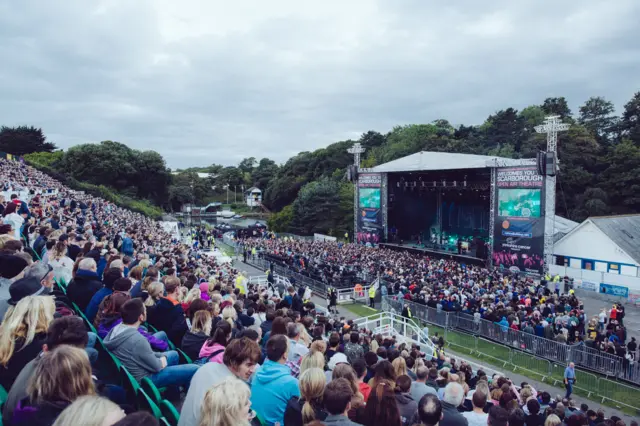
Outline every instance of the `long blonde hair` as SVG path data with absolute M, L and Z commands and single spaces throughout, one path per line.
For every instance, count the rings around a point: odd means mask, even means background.
M 201 406 L 201 413 L 199 422 L 199 426 L 249 426 L 250 424 L 246 408 L 249 403 L 249 399 L 251 394 L 249 387 L 244 383 L 235 377 L 229 377 L 212 387 L 207 391 Z
M 187 304 L 193 302 L 193 301 L 201 298 L 201 292 L 199 288 L 195 286 L 187 293 L 182 302 Z
M 303 424 L 306 424 L 314 420 L 316 420 L 314 407 L 322 407 L 322 401 L 324 390 L 326 383 L 326 377 L 323 370 L 319 368 L 310 368 L 300 374 L 299 385 L 301 397 L 305 402 L 302 408 L 302 416 Z
M 33 342 L 36 334 L 47 332 L 49 325 L 53 320 L 53 316 L 55 312 L 55 306 L 54 299 L 49 296 L 27 296 L 18 302 L 16 306 L 10 306 L 0 327 L 0 365 L 6 366 L 14 354 L 16 341 L 19 338 L 24 339 L 22 343 L 23 347 Z
M 41 403 L 48 401 L 65 401 L 71 403 L 81 396 L 90 395 L 95 395 L 95 390 L 90 362 L 85 350 L 67 345 L 61 345 L 43 356 L 37 366 L 27 388 L 27 393 L 32 402 Z
M 300 375 L 307 370 L 315 368 L 324 369 L 325 365 L 325 358 L 322 352 L 316 351 L 310 351 L 302 357 L 300 365 Z
M 161 282 L 152 282 L 147 288 L 148 296 L 144 304 L 147 306 L 151 306 L 155 305 L 157 301 L 161 298 L 164 293 L 164 284 Z
M 195 312 L 192 323 L 191 332 L 194 333 L 201 332 L 207 335 L 207 336 L 211 334 L 212 322 L 212 317 L 209 311 L 205 310 L 200 310 Z
M 228 322 L 232 327 L 232 329 L 235 325 L 235 322 L 237 318 L 237 313 L 235 309 L 231 306 L 228 306 L 223 309 L 222 314 L 222 319 Z
M 407 367 L 406 362 L 404 358 L 400 356 L 393 361 L 392 364 L 396 377 L 398 377 L 402 375 L 407 375 Z
M 110 425 L 122 419 L 125 415 L 124 411 L 116 404 L 106 398 L 97 396 L 83 396 L 76 399 L 71 405 L 64 409 L 53 425 L 54 426 L 75 426 L 80 424 L 83 426 L 103 426 L 108 420 Z

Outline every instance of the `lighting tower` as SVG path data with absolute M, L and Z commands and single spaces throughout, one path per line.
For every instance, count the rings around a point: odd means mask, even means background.
M 553 259 L 555 224 L 556 185 L 555 169 L 553 170 L 553 175 L 545 175 L 545 222 L 544 245 L 544 270 L 547 274 Z M 546 133 L 547 137 L 547 152 L 552 153 L 557 160 L 557 136 L 559 131 L 565 131 L 569 129 L 570 125 L 561 121 L 560 116 L 554 115 L 545 118 L 545 123 L 535 127 L 536 132 L 541 133 Z
M 360 142 L 357 142 L 350 148 L 346 151 L 354 156 L 354 163 L 356 175 L 357 175 L 360 169 L 360 158 L 361 154 L 365 152 L 365 148 L 361 146 Z M 357 180 L 355 180 L 354 197 L 354 223 L 353 238 L 353 242 L 357 242 L 356 238 L 358 221 L 358 191 Z

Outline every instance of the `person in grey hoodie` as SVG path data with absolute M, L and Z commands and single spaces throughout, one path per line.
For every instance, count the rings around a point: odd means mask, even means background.
M 141 299 L 133 299 L 126 302 L 122 307 L 122 322 L 111 330 L 104 340 L 105 347 L 115 355 L 139 383 L 145 377 L 149 377 L 158 388 L 170 386 L 188 386 L 199 366 L 194 364 L 178 365 L 179 359 L 177 352 L 173 351 L 158 353 L 153 351 L 147 339 L 138 332 L 138 328 L 146 318 L 146 309 Z
M 419 422 L 418 413 L 418 403 L 411 396 L 410 392 L 412 381 L 408 375 L 401 375 L 396 380 L 395 398 L 400 415 L 402 426 L 410 426 Z

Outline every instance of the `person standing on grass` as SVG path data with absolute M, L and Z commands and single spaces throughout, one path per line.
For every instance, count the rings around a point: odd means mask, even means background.
M 566 394 L 565 398 L 569 399 L 573 391 L 573 384 L 577 383 L 575 371 L 575 366 L 573 362 L 570 362 L 566 368 L 564 374 L 564 381 L 566 390 Z

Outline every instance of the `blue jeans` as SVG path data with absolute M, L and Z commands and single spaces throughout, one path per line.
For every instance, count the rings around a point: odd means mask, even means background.
M 566 389 L 566 393 L 565 398 L 569 399 L 571 394 L 572 394 L 573 389 L 573 380 L 569 379 L 565 385 Z
M 154 384 L 159 388 L 170 386 L 183 386 L 188 389 L 192 377 L 200 366 L 193 364 L 188 364 L 178 365 L 179 361 L 179 354 L 175 351 L 168 351 L 162 354 L 167 357 L 167 367 L 155 374 L 149 377 Z
M 168 337 L 165 331 L 158 331 L 158 332 L 153 334 L 153 338 L 154 336 L 155 338 L 163 341 L 168 343 Z
M 97 335 L 92 332 L 88 332 L 88 341 L 85 349 L 89 358 L 91 365 L 94 366 L 98 360 L 99 354 L 97 350 L 94 347 L 97 340 Z

